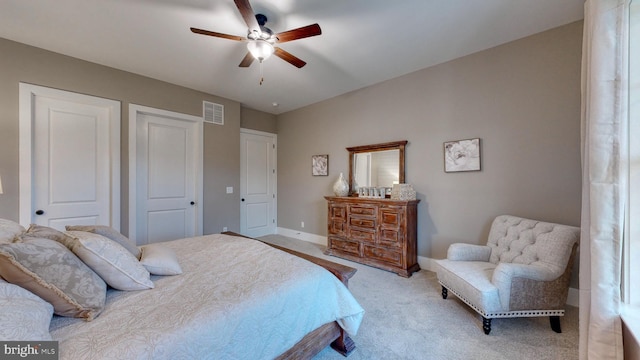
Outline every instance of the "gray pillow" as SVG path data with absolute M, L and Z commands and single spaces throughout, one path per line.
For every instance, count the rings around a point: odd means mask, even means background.
M 24 234 L 17 236 L 22 241 L 26 241 L 30 239 L 39 238 L 54 240 L 60 243 L 70 249 L 73 244 L 74 240 L 73 238 L 58 230 L 45 226 L 35 224 L 31 224 Z
M 80 231 L 89 232 L 101 235 L 110 239 L 118 243 L 130 252 L 138 259 L 140 258 L 140 251 L 134 242 L 129 239 L 116 230 L 108 226 L 102 225 L 77 225 L 73 226 L 67 225 L 66 228 L 67 231 Z
M 63 316 L 82 318 L 89 321 L 96 317 L 102 310 L 105 304 L 106 296 L 106 283 L 67 248 L 58 242 L 48 239 L 33 238 L 28 241 L 8 244 L 0 244 L 0 276 L 11 283 L 23 287 L 53 305 L 55 314 Z

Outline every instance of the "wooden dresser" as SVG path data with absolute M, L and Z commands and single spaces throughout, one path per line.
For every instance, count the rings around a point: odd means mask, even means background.
M 351 197 L 325 197 L 328 202 L 328 244 L 325 254 L 339 257 L 394 272 L 405 277 L 410 277 L 413 272 L 420 270 L 417 260 L 417 206 L 419 200 L 404 201 L 398 200 Z

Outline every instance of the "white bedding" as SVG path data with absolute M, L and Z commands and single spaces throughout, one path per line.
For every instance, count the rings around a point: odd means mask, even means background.
M 105 310 L 91 322 L 55 316 L 50 327 L 52 338 L 59 341 L 60 359 L 272 359 L 291 347 L 311 331 L 326 323 L 336 321 L 351 335 L 355 335 L 365 312 L 343 284 L 329 272 L 314 264 L 251 239 L 216 234 L 162 243 L 175 251 L 183 271 L 179 276 L 152 276 L 155 289 L 136 291 L 109 290 Z

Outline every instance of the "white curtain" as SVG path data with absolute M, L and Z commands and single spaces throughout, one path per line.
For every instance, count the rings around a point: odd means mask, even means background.
M 623 359 L 623 349 L 620 310 L 621 260 L 628 177 L 628 62 L 629 0 L 585 0 L 582 73 L 582 199 L 580 265 L 580 359 Z

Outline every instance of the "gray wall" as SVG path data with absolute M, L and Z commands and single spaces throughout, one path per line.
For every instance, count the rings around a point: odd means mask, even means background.
M 444 258 L 449 244 L 456 242 L 485 243 L 491 220 L 498 214 L 508 214 L 579 226 L 581 197 L 580 142 L 580 81 L 582 21 L 568 25 L 419 71 L 278 116 L 278 226 L 319 235 L 327 235 L 325 195 L 332 195 L 332 185 L 341 172 L 348 172 L 348 157 L 345 147 L 408 139 L 406 158 L 406 182 L 413 184 L 421 201 L 418 210 L 418 254 L 430 258 Z M 481 137 L 482 171 L 467 173 L 443 173 L 443 141 Z M 329 154 L 329 177 L 311 177 L 311 156 L 315 154 Z
M 242 107 L 241 110 L 241 119 L 240 124 L 241 128 L 256 130 L 271 133 L 277 133 L 277 119 L 276 115 L 272 114 L 265 113 L 260 111 L 248 108 Z
M 19 96 L 18 83 L 23 82 L 112 99 L 120 101 L 122 112 L 121 137 L 122 141 L 121 172 L 122 229 L 125 233 L 128 226 L 128 120 L 128 104 L 133 103 L 198 116 L 202 115 L 202 100 L 224 104 L 225 108 L 225 126 L 204 124 L 204 233 L 221 232 L 223 225 L 234 231 L 239 231 L 239 175 L 240 148 L 239 140 L 241 105 L 237 102 L 126 72 L 76 59 L 0 38 L 0 125 L 0 173 L 3 181 L 4 195 L 0 195 L 0 217 L 18 221 L 19 214 L 18 143 L 19 114 L 18 103 Z M 248 116 L 248 127 L 260 122 L 251 121 L 254 116 L 259 116 L 260 112 L 251 112 Z M 238 190 L 231 194 L 226 194 L 226 186 L 232 186 Z

